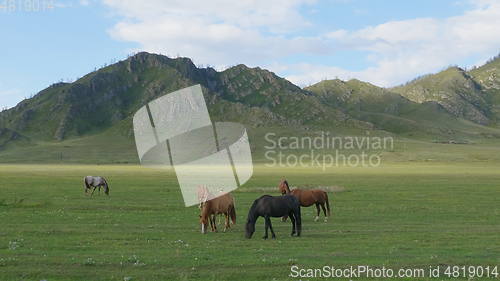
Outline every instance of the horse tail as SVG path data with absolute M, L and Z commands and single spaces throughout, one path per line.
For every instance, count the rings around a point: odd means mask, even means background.
M 236 205 L 232 204 L 229 211 L 229 215 L 233 224 L 237 223 L 236 222 L 236 215 L 235 206 Z
M 331 216 L 330 211 L 329 201 L 327 192 L 325 191 L 324 190 L 325 197 L 326 207 L 328 212 L 328 216 Z
M 104 180 L 105 187 L 104 191 L 106 195 L 109 195 L 109 186 L 105 178 L 103 176 L 103 182 Z

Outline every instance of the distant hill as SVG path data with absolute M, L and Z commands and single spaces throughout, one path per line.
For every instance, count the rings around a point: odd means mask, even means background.
M 315 94 L 322 102 L 338 108 L 348 115 L 371 124 L 376 128 L 401 135 L 408 136 L 415 136 L 422 135 L 437 138 L 453 138 L 459 136 L 464 136 L 477 131 L 478 126 L 449 112 L 440 102 L 431 100 L 414 101 L 389 89 L 380 88 L 369 83 L 360 81 L 355 79 L 347 81 L 335 79 L 320 82 L 305 89 Z
M 499 69 L 500 63 L 500 58 L 496 57 L 486 64 L 469 72 L 457 67 L 451 67 L 439 73 L 422 77 L 404 85 L 390 89 L 392 91 L 398 93 L 411 100 L 420 103 L 428 101 L 433 101 L 437 102 L 453 115 L 462 118 L 484 125 L 496 124 L 500 119 L 500 115 L 498 114 L 500 87 Z
M 202 86 L 213 117 L 243 122 L 253 126 L 319 124 L 324 120 L 330 125 L 345 121 L 348 117 L 338 111 L 320 103 L 308 93 L 284 79 L 266 70 L 238 65 L 219 73 L 211 68 L 198 68 L 187 58 L 171 59 L 167 57 L 142 52 L 125 60 L 91 73 L 72 83 L 57 83 L 43 90 L 31 99 L 24 100 L 15 107 L 0 113 L 2 126 L 32 140 L 55 141 L 97 133 L 114 126 L 131 117 L 135 111 L 150 100 L 181 88 L 197 84 Z
M 0 112 L 0 161 L 21 162 L 36 159 L 40 161 L 54 160 L 78 162 L 86 157 L 114 162 L 136 162 L 131 119 L 136 110 L 149 101 L 173 91 L 196 84 L 201 84 L 213 121 L 235 121 L 243 123 L 249 128 L 251 135 L 260 136 L 267 128 L 303 134 L 317 130 L 349 131 L 353 133 L 371 130 L 410 137 L 449 138 L 456 136 L 477 136 L 493 130 L 490 126 L 495 125 L 500 111 L 498 59 L 470 72 L 455 68 L 422 78 L 403 86 L 387 90 L 358 80 L 343 81 L 337 80 L 324 81 L 303 89 L 267 70 L 238 65 L 220 72 L 210 68 L 197 68 L 189 58 L 169 58 L 165 56 L 141 52 L 124 60 L 93 72 L 72 83 L 57 83 L 41 91 L 32 98 L 23 101 L 13 108 Z
M 468 72 L 471 78 L 479 84 L 483 92 L 485 92 L 489 99 L 490 110 L 494 119 L 495 123 L 499 124 L 500 120 L 500 55 L 491 60 L 483 66 L 474 69 Z

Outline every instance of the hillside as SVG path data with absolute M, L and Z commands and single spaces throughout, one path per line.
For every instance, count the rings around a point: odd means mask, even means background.
M 301 89 L 267 71 L 252 69 L 240 65 L 219 73 L 210 68 L 196 68 L 190 60 L 185 58 L 173 59 L 162 56 L 145 53 L 140 53 L 130 58 L 87 75 L 72 84 L 63 83 L 55 84 L 44 90 L 31 99 L 23 101 L 15 107 L 1 113 L 2 127 L 8 128 L 23 136 L 36 141 L 60 141 L 65 139 L 98 133 L 110 128 L 130 117 L 141 106 L 151 100 L 172 91 L 195 84 L 202 84 L 208 102 L 215 118 L 223 114 L 225 118 L 236 121 L 240 121 L 257 126 L 270 124 L 279 125 L 283 123 L 306 123 L 316 116 L 309 115 L 310 119 L 302 118 L 300 110 L 287 110 L 283 108 L 299 103 L 318 108 L 322 114 L 327 114 L 330 120 L 338 121 L 344 116 L 335 116 L 335 112 L 328 112 L 312 99 L 303 93 Z M 126 130 L 125 134 L 129 135 L 131 130 Z
M 427 75 L 401 86 L 390 89 L 390 91 L 398 93 L 407 98 L 415 102 L 420 103 L 428 101 L 433 101 L 438 103 L 454 116 L 466 119 L 482 125 L 491 125 L 495 126 L 500 120 L 500 72 L 500 56 L 497 56 L 484 65 L 480 67 L 467 71 L 457 67 L 450 67 L 445 70 L 435 74 Z
M 198 68 L 187 58 L 171 59 L 167 57 L 145 53 L 140 53 L 128 59 L 89 74 L 73 83 L 61 83 L 55 84 L 42 91 L 32 98 L 21 102 L 15 107 L 1 113 L 2 127 L 9 128 L 31 139 L 44 140 L 63 140 L 68 138 L 96 133 L 113 126 L 132 115 L 140 106 L 157 97 L 178 89 L 200 83 L 204 89 L 205 97 L 215 118 L 224 115 L 224 119 L 240 121 L 257 126 L 266 125 L 305 124 L 325 118 L 329 120 L 329 124 L 343 121 L 346 117 L 334 110 L 330 110 L 296 86 L 268 71 L 257 68 L 252 69 L 240 64 L 220 73 L 210 68 Z M 309 114 L 304 114 L 303 109 L 307 109 Z
M 415 102 L 397 93 L 354 79 L 347 81 L 336 79 L 320 82 L 305 89 L 315 94 L 324 103 L 340 108 L 345 114 L 360 120 L 371 123 L 376 128 L 408 137 L 424 136 L 436 139 L 466 139 L 486 133 L 489 129 L 452 115 L 439 102 L 429 101 Z
M 489 96 L 482 91 L 480 86 L 472 79 L 466 71 L 456 67 L 451 67 L 443 71 L 433 75 L 429 75 L 405 85 L 391 89 L 391 91 L 398 93 L 412 101 L 419 103 L 431 101 L 435 101 L 441 105 L 454 116 L 462 118 L 484 125 L 489 125 L 491 116 L 491 109 L 488 102 Z
M 3 160 L 10 158 L 11 154 L 29 157 L 36 157 L 40 148 L 49 145 L 42 153 L 47 154 L 55 153 L 52 158 L 66 158 L 61 154 L 72 155 L 75 149 L 71 149 L 77 142 L 78 150 L 87 150 L 92 154 L 120 154 L 130 150 L 134 153 L 131 118 L 135 111 L 150 100 L 181 88 L 201 83 L 212 120 L 236 121 L 244 124 L 251 128 L 268 127 L 289 128 L 295 130 L 304 130 L 319 126 L 362 128 L 367 124 L 351 119 L 340 111 L 319 102 L 314 96 L 271 72 L 257 68 L 249 68 L 241 64 L 218 73 L 213 68 L 197 68 L 189 58 L 173 58 L 142 52 L 125 60 L 91 73 L 72 83 L 57 83 L 43 90 L 32 98 L 23 101 L 16 106 L 0 113 L 0 150 L 3 155 Z M 72 157 L 80 158 L 84 153 Z M 125 157 L 130 160 L 135 157 Z
M 497 66 L 489 66 L 469 74 L 459 69 L 452 69 L 416 81 L 402 87 L 388 90 L 357 80 L 344 81 L 336 80 L 324 81 L 303 89 L 267 70 L 238 65 L 219 72 L 211 68 L 197 68 L 189 58 L 169 58 L 165 56 L 142 52 L 117 63 L 93 72 L 72 83 L 57 83 L 41 91 L 32 98 L 23 101 L 13 108 L 0 112 L 0 162 L 51 161 L 137 162 L 130 119 L 136 110 L 149 101 L 175 90 L 196 84 L 202 85 L 212 121 L 236 121 L 246 125 L 252 139 L 252 149 L 259 149 L 263 134 L 269 131 L 297 135 L 312 134 L 320 129 L 338 133 L 363 134 L 366 130 L 381 134 L 395 134 L 404 137 L 432 140 L 439 139 L 466 139 L 487 136 L 496 138 L 500 133 L 495 129 L 481 125 L 491 124 L 498 109 L 490 97 L 497 89 L 491 78 Z M 478 81 L 472 80 L 476 77 L 484 77 Z M 485 73 L 490 73 L 489 78 L 484 78 Z
M 500 122 L 500 55 L 489 61 L 489 62 L 482 66 L 474 69 L 469 72 L 470 76 L 479 84 L 484 92 L 489 96 L 490 100 L 491 107 L 491 111 L 496 123 Z

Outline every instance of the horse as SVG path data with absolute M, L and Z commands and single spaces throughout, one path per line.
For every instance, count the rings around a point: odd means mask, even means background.
M 203 204 L 207 201 L 217 197 L 218 196 L 213 195 L 213 193 L 209 191 L 209 189 L 204 185 L 200 185 L 197 187 L 197 191 L 198 201 L 199 202 L 198 207 L 200 210 L 201 211 L 203 207 Z M 210 221 L 211 228 L 213 228 L 212 220 L 210 218 L 209 222 Z M 223 214 L 219 214 L 219 218 L 218 222 L 220 225 L 220 218 L 222 215 Z M 219 190 L 219 193 L 226 193 L 221 190 Z M 214 217 L 216 217 L 215 214 Z
M 91 195 L 92 196 L 97 187 L 100 195 L 100 193 L 101 187 L 105 188 L 104 189 L 105 194 L 109 196 L 109 186 L 105 178 L 104 177 L 96 176 L 88 176 L 84 177 L 84 183 L 85 193 L 87 194 L 93 188 Z
M 314 221 L 319 221 L 320 205 L 325 215 L 325 223 L 330 215 L 330 208 L 329 203 L 328 196 L 326 192 L 320 189 L 298 189 L 290 190 L 289 185 L 286 179 L 282 179 L 279 185 L 279 189 L 283 195 L 288 194 L 295 196 L 303 207 L 308 207 L 315 204 L 317 210 L 317 214 Z M 285 215 L 285 217 L 283 217 L 283 221 L 287 220 Z M 326 203 L 326 209 L 324 208 Z M 328 215 L 326 214 L 328 210 Z
M 296 235 L 301 236 L 301 219 L 300 204 L 297 198 L 289 195 L 281 196 L 276 196 L 264 195 L 254 201 L 249 211 L 246 226 L 246 238 L 250 239 L 255 231 L 255 224 L 259 216 L 265 217 L 265 235 L 263 239 L 268 239 L 268 229 L 271 229 L 272 237 L 274 240 L 276 237 L 272 227 L 270 217 L 281 217 L 287 214 L 290 218 L 292 223 L 292 236 Z
M 200 216 L 201 233 L 205 234 L 207 231 L 207 225 L 210 221 L 211 231 L 216 233 L 217 229 L 215 219 L 217 214 L 223 214 L 225 217 L 225 223 L 224 232 L 230 228 L 230 218 L 233 224 L 237 223 L 236 222 L 236 213 L 235 208 L 234 199 L 232 195 L 228 193 L 224 194 L 224 195 L 214 198 L 203 203 Z

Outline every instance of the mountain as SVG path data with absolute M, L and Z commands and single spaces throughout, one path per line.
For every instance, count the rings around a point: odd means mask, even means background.
M 429 137 L 460 138 L 477 131 L 477 125 L 450 114 L 446 108 L 437 101 L 427 101 L 415 102 L 402 95 L 374 85 L 354 79 L 347 81 L 337 79 L 322 81 L 305 89 L 315 94 L 322 102 L 341 109 L 345 114 L 362 121 L 371 123 L 376 128 L 401 135 L 408 136 L 424 135 Z
M 421 105 L 405 98 L 398 94 L 390 92 L 384 89 L 365 82 L 354 79 L 346 82 L 338 79 L 322 81 L 305 89 L 313 93 L 323 102 L 333 107 L 339 107 L 348 115 L 352 116 L 357 119 L 372 123 L 376 127 L 390 132 L 399 133 L 405 133 L 419 131 L 423 131 L 432 129 L 432 122 L 421 123 L 423 121 L 433 121 L 428 119 L 429 117 L 434 118 L 438 116 L 442 118 L 450 118 L 437 103 L 428 102 Z
M 410 82 L 405 85 L 390 89 L 390 91 L 398 93 L 407 98 L 418 103 L 430 101 L 435 101 L 444 107 L 448 112 L 457 117 L 463 118 L 484 125 L 495 125 L 500 119 L 500 76 L 499 78 L 500 57 L 497 56 L 481 67 L 468 71 L 462 69 L 457 67 L 451 67 L 436 74 L 423 76 Z
M 140 53 L 128 59 L 89 74 L 73 83 L 57 83 L 42 91 L 32 98 L 23 101 L 13 108 L 0 113 L 1 119 L 1 126 L 33 140 L 61 140 L 100 132 L 130 118 L 136 110 L 149 101 L 168 93 L 195 84 L 201 84 L 212 115 L 216 119 L 223 116 L 225 120 L 239 121 L 254 126 L 272 125 L 276 126 L 318 124 L 322 122 L 329 125 L 344 122 L 348 117 L 336 110 L 332 110 L 298 87 L 266 70 L 239 65 L 218 73 L 211 68 L 198 68 L 187 58 L 170 59 L 164 56 L 145 53 Z
M 405 85 L 391 89 L 391 91 L 398 93 L 411 100 L 420 103 L 429 101 L 433 101 L 437 102 L 453 115 L 459 117 L 481 124 L 486 125 L 490 123 L 491 112 L 488 101 L 488 95 L 481 91 L 481 87 L 470 76 L 467 72 L 457 67 L 451 67 L 443 71 L 433 75 L 429 75 Z
M 101 152 L 108 158 L 126 151 L 133 151 L 134 142 L 131 121 L 133 115 L 141 106 L 158 97 L 173 91 L 196 84 L 201 84 L 212 120 L 218 120 L 241 122 L 252 128 L 266 127 L 287 128 L 295 130 L 305 130 L 319 126 L 365 128 L 367 124 L 351 118 L 341 111 L 319 102 L 314 96 L 273 73 L 266 70 L 237 65 L 219 73 L 211 68 L 197 68 L 189 58 L 174 58 L 142 52 L 117 63 L 103 68 L 91 73 L 72 83 L 57 83 L 43 90 L 32 98 L 23 101 L 13 108 L 0 112 L 0 150 L 3 160 L 23 154 L 29 157 L 38 157 L 38 152 L 43 149 L 42 154 L 53 154 L 50 158 L 81 157 L 86 153 L 73 154 L 77 146 L 81 150 L 86 150 L 97 158 Z M 137 156 L 127 157 L 135 160 Z
M 491 108 L 489 109 L 494 117 L 496 123 L 500 122 L 500 54 L 482 66 L 474 69 L 468 72 L 472 78 L 480 85 L 482 90 L 489 96 Z
M 344 81 L 336 80 L 324 81 L 303 89 L 265 69 L 237 65 L 219 72 L 211 68 L 197 68 L 189 58 L 169 58 L 165 56 L 141 52 L 124 60 L 88 74 L 72 83 L 56 83 L 41 91 L 32 98 L 24 100 L 14 107 L 0 112 L 0 160 L 7 161 L 53 160 L 78 162 L 85 158 L 106 162 L 124 162 L 137 161 L 135 150 L 131 120 L 134 113 L 147 102 L 173 91 L 196 84 L 201 84 L 212 121 L 233 121 L 245 124 L 251 137 L 258 139 L 272 128 L 273 132 L 303 134 L 320 130 L 333 130 L 338 133 L 345 131 L 357 134 L 369 130 L 409 137 L 443 138 L 447 139 L 459 136 L 473 136 L 490 133 L 491 129 L 480 125 L 491 124 L 498 109 L 490 96 L 497 90 L 496 66 L 479 68 L 469 74 L 459 69 L 450 69 L 442 73 L 420 79 L 404 86 L 392 89 L 385 89 L 357 80 Z M 258 148 L 258 142 L 253 142 L 253 149 Z

